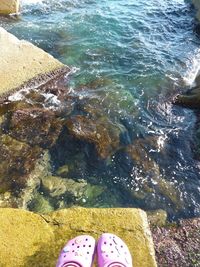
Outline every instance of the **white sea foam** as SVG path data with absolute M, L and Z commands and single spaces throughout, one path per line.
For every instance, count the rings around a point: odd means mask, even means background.
M 200 71 L 200 49 L 196 49 L 191 57 L 186 63 L 188 67 L 188 68 L 183 78 L 184 81 L 186 85 L 191 86 L 189 87 L 195 86 L 195 80 Z

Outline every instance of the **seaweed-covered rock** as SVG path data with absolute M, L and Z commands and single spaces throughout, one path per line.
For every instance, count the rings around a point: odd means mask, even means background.
M 195 218 L 193 219 L 181 220 L 179 223 L 166 226 L 167 227 L 152 227 L 152 232 L 155 246 L 156 254 L 157 261 L 159 266 L 163 267 L 164 266 L 169 267 L 173 266 L 194 267 L 199 267 L 200 265 L 200 218 Z
M 7 122 L 8 126 L 7 130 L 12 137 L 31 145 L 37 145 L 45 148 L 53 146 L 57 139 L 61 131 L 62 127 L 62 123 L 61 119 L 55 117 L 55 113 L 49 110 L 42 109 L 36 108 L 26 109 L 18 110 L 12 113 L 9 117 L 10 117 Z
M 160 210 L 148 211 L 147 212 L 148 220 L 149 222 L 152 227 L 154 226 L 154 227 L 158 226 L 161 227 L 166 225 L 167 221 L 167 212 L 165 210 L 159 209 Z
M 93 185 L 89 184 L 86 180 L 80 179 L 75 181 L 75 180 L 67 178 L 63 178 L 54 176 L 47 176 L 42 179 L 41 183 L 41 187 L 40 191 L 42 191 L 45 197 L 50 201 L 54 208 L 55 209 L 65 208 L 70 206 L 79 204 L 86 205 L 91 205 L 91 203 L 95 204 L 96 200 L 96 198 L 104 192 L 104 188 L 103 186 Z M 43 203 L 43 200 L 40 196 L 39 201 L 42 200 Z
M 88 142 L 94 144 L 95 147 L 99 156 L 104 159 L 108 157 L 114 153 L 117 148 L 119 148 L 120 142 L 120 133 L 122 133 L 123 127 L 113 123 L 107 118 L 106 117 L 102 117 L 97 120 L 94 120 L 84 116 L 79 115 L 77 116 L 71 117 L 66 123 L 69 131 L 71 135 L 72 135 L 76 138 L 87 141 Z
M 197 86 L 189 90 L 182 94 L 178 95 L 173 99 L 173 103 L 177 105 L 179 105 L 186 108 L 196 109 L 200 109 L 200 86 Z
M 147 149 L 148 149 L 147 145 L 145 141 L 143 142 L 139 139 L 132 145 L 128 145 L 125 151 L 129 156 L 133 160 L 134 164 L 135 175 L 140 178 L 136 178 L 136 184 L 131 191 L 131 195 L 135 198 L 140 200 L 144 200 L 150 198 L 151 200 L 151 195 L 158 194 L 164 197 L 171 202 L 176 210 L 179 210 L 183 208 L 183 202 L 179 192 L 176 188 L 174 184 L 169 181 L 160 173 L 160 169 L 158 164 L 147 154 Z
M 0 138 L 0 193 L 3 193 L 7 191 L 12 191 L 14 190 L 18 192 L 22 189 L 26 187 L 28 176 L 34 168 L 37 160 L 41 157 L 42 149 L 37 146 L 32 147 L 27 144 L 23 142 L 18 141 L 15 139 L 7 135 L 1 135 Z
M 69 165 L 66 164 L 58 168 L 58 170 L 56 172 L 57 175 L 61 177 L 68 177 L 68 172 L 69 174 L 70 169 Z
M 31 201 L 28 206 L 28 209 L 35 212 L 40 213 L 44 213 L 42 214 L 48 213 L 54 210 L 54 209 L 51 204 L 48 198 L 45 198 L 42 194 L 38 193 L 37 192 L 34 196 L 33 194 Z
M 0 194 L 0 207 L 11 207 L 27 209 L 30 201 L 34 198 L 35 192 L 37 192 L 37 189 L 40 185 L 40 180 L 44 177 L 50 174 L 51 167 L 50 164 L 50 160 L 48 151 L 44 151 L 41 157 L 35 161 L 35 165 L 33 170 L 26 176 L 25 182 L 23 186 L 19 187 L 17 193 L 15 187 L 14 188 L 10 188 L 8 189 L 10 190 Z M 18 176 L 21 174 L 19 173 L 15 175 Z
M 196 109 L 200 109 L 200 75 L 197 75 L 194 82 L 195 86 L 194 86 L 191 88 L 187 89 L 182 93 L 175 96 L 172 102 L 177 105 L 179 105 L 186 108 Z M 197 3 L 198 3 L 199 6 L 200 4 L 199 0 L 192 0 Z
M 66 194 L 67 195 L 73 196 L 73 197 L 78 199 L 82 197 L 83 195 L 84 190 L 87 185 L 87 182 L 83 180 L 79 180 L 78 182 L 71 179 L 64 179 L 60 177 L 52 176 L 48 176 L 42 179 L 42 187 L 44 191 L 47 194 L 52 197 L 59 197 Z

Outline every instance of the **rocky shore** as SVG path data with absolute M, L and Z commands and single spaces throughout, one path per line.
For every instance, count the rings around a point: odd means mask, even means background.
M 156 190 L 156 197 L 163 196 L 167 199 L 174 210 L 179 211 L 184 207 L 180 194 L 170 182 L 161 176 L 160 168 L 153 158 L 147 156 L 147 151 L 150 143 L 158 149 L 156 140 L 152 137 L 147 140 L 139 137 L 134 144 L 125 144 L 122 136 L 128 136 L 128 128 L 124 126 L 122 120 L 116 120 L 115 114 L 123 113 L 122 104 L 129 107 L 124 111 L 131 117 L 137 116 L 137 109 L 132 105 L 134 101 L 133 96 L 121 90 L 116 94 L 113 90 L 108 94 L 98 89 L 102 86 L 109 86 L 113 83 L 108 79 L 100 79 L 85 85 L 78 86 L 75 92 L 71 91 L 69 84 L 71 70 L 55 59 L 40 49 L 24 41 L 20 40 L 0 28 L 1 40 L 0 44 L 2 63 L 0 67 L 0 73 L 2 78 L 0 104 L 0 153 L 0 207 L 8 207 L 21 208 L 44 213 L 57 209 L 65 208 L 75 205 L 90 207 L 96 206 L 97 200 L 106 198 L 109 207 L 120 206 L 119 201 L 125 196 L 109 192 L 109 172 L 111 168 L 115 168 L 118 174 L 123 170 L 119 169 L 124 165 L 123 159 L 128 158 L 131 166 L 136 165 L 143 175 L 151 178 L 141 183 L 136 181 L 139 191 L 125 183 L 121 183 L 124 192 L 129 195 L 130 201 L 139 201 L 150 205 L 150 209 L 156 209 L 156 204 L 148 201 Z M 95 177 L 92 165 L 102 170 L 102 177 Z M 109 193 L 113 196 L 108 198 Z M 116 106 L 116 102 L 121 104 Z
M 124 145 L 121 141 L 126 134 L 126 130 L 122 123 L 118 121 L 113 122 L 107 114 L 110 107 L 108 103 L 118 102 L 118 98 L 124 97 L 132 103 L 132 96 L 121 93 L 117 96 L 113 94 L 105 97 L 93 91 L 101 84 L 110 84 L 110 80 L 102 80 L 86 85 L 90 89 L 86 92 L 95 96 L 90 100 L 80 97 L 85 89 L 84 85 L 77 88 L 77 94 L 72 94 L 67 84 L 71 70 L 45 52 L 29 43 L 18 39 L 0 27 L 0 56 L 2 60 L 0 66 L 1 87 L 0 92 L 0 186 L 0 217 L 0 266 L 10 267 L 10 262 L 15 262 L 15 266 L 39 266 L 54 266 L 60 250 L 66 240 L 78 234 L 90 234 L 97 238 L 103 232 L 114 232 L 124 239 L 130 247 L 134 262 L 134 267 L 157 267 L 152 236 L 154 241 L 158 266 L 181 266 L 186 267 L 199 266 L 200 228 L 199 219 L 183 220 L 177 225 L 170 225 L 166 223 L 167 213 L 163 210 L 148 214 L 152 235 L 148 224 L 146 212 L 136 209 L 94 209 L 74 208 L 73 205 L 82 205 L 95 206 L 96 199 L 107 194 L 106 185 L 94 182 L 94 178 L 85 179 L 82 175 L 82 170 L 87 171 L 88 165 L 105 163 L 109 165 L 112 155 L 119 155 L 118 160 L 122 160 L 124 156 L 142 167 L 142 171 L 155 177 L 153 181 L 148 181 L 140 186 L 139 191 L 132 190 L 121 184 L 124 192 L 138 201 L 146 201 L 156 188 L 160 194 L 166 198 L 177 211 L 181 210 L 183 205 L 179 193 L 167 180 L 155 178 L 160 176 L 160 170 L 153 158 L 143 161 L 147 158 L 146 147 L 139 138 L 135 144 Z M 191 106 L 191 96 L 184 95 L 176 98 L 176 103 L 187 106 Z M 193 106 L 199 93 L 198 88 L 191 90 Z M 18 1 L 13 1 L 14 9 L 7 12 L 2 8 L 3 13 L 18 12 Z M 128 114 L 135 116 L 138 111 L 131 107 Z M 111 202 L 117 205 L 117 200 L 112 196 L 108 196 Z M 38 214 L 21 210 L 14 208 L 30 209 Z M 92 155 L 90 159 L 80 148 Z M 119 112 L 115 106 L 110 112 Z M 78 149 L 74 146 L 75 142 L 79 145 Z M 156 144 L 152 138 L 149 142 Z M 84 157 L 86 164 L 82 163 Z M 99 101 L 100 97 L 105 101 Z
M 65 120 L 65 114 L 69 113 L 72 108 L 68 90 L 64 91 L 62 83 L 67 80 L 70 69 L 40 49 L 27 42 L 19 40 L 1 28 L 0 33 L 0 55 L 2 60 L 0 65 L 1 89 L 0 118 L 1 116 L 0 147 L 0 206 L 5 208 L 0 209 L 0 237 L 2 241 L 0 247 L 0 266 L 10 267 L 10 263 L 14 262 L 16 266 L 50 266 L 54 267 L 60 250 L 66 240 L 78 234 L 90 234 L 97 238 L 102 232 L 113 232 L 119 235 L 128 243 L 134 259 L 134 266 L 152 267 L 156 265 L 153 243 L 145 212 L 135 209 L 94 209 L 72 208 L 49 213 L 54 210 L 64 208 L 70 205 L 81 203 L 84 199 L 92 203 L 104 192 L 104 187 L 82 179 L 73 179 L 73 174 L 77 174 L 85 166 L 80 166 L 80 154 L 75 162 L 75 166 L 66 163 L 58 167 L 52 175 L 51 159 L 51 151 L 59 138 L 61 131 L 65 131 L 66 136 L 70 136 L 68 144 L 73 143 L 73 138 L 83 138 L 94 144 L 97 153 L 103 158 L 108 157 L 116 148 L 115 143 L 110 142 L 112 136 L 117 143 L 121 129 L 114 125 L 105 127 L 104 139 L 98 137 L 101 131 L 101 125 L 108 123 L 107 118 L 99 122 L 100 129 L 96 129 L 96 135 L 93 134 L 95 125 L 90 122 L 87 117 L 79 116 Z M 49 109 L 49 102 L 45 100 L 45 94 L 55 97 L 55 110 Z M 41 214 L 36 214 L 18 209 L 14 207 L 33 210 Z M 56 103 L 65 103 L 65 110 L 59 109 Z M 77 132 L 77 128 L 80 123 L 85 132 Z M 65 124 L 68 125 L 69 131 L 66 131 Z M 29 101 L 24 102 L 24 95 Z M 88 106 L 88 112 L 93 106 Z M 38 188 L 43 192 L 38 194 Z M 59 148 L 65 146 L 59 144 Z M 57 82 L 61 81 L 60 87 Z M 63 144 L 62 138 L 59 142 Z M 69 149 L 65 151 L 69 153 Z

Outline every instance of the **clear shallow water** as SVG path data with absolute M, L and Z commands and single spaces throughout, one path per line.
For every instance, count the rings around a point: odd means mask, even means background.
M 142 0 L 132 1 L 111 0 L 107 1 L 72 1 L 63 0 L 59 1 L 23 1 L 22 15 L 19 19 L 1 18 L 0 24 L 19 37 L 30 41 L 47 51 L 66 64 L 76 68 L 76 73 L 71 76 L 70 83 L 71 91 L 80 98 L 90 99 L 97 98 L 110 120 L 123 126 L 125 130 L 121 138 L 120 148 L 106 160 L 92 160 L 88 157 L 83 156 L 81 160 L 84 166 L 75 178 L 82 178 L 97 183 L 106 185 L 106 195 L 96 200 L 96 206 L 134 206 L 149 209 L 163 208 L 167 210 L 171 218 L 179 216 L 192 216 L 200 214 L 200 199 L 199 195 L 200 187 L 199 162 L 194 157 L 192 146 L 194 142 L 193 133 L 196 119 L 192 111 L 172 106 L 169 98 L 181 88 L 193 82 L 200 62 L 199 40 L 193 31 L 194 23 L 194 12 L 189 5 L 180 0 L 161 1 L 153 0 L 147 2 Z M 57 150 L 53 149 L 51 153 L 56 169 L 66 163 L 60 158 Z M 76 90 L 84 86 L 92 90 Z M 76 150 L 80 144 L 75 143 Z M 89 152 L 84 150 L 84 156 Z M 91 205 L 86 201 L 85 205 Z

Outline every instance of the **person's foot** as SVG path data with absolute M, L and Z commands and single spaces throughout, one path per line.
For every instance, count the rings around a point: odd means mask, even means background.
M 83 236 L 78 236 L 68 242 L 62 250 L 59 257 L 56 267 L 91 267 L 94 258 L 95 246 L 95 240 L 93 237 L 85 235 L 81 235 Z
M 108 233 L 104 233 L 100 238 L 97 245 L 98 266 L 99 267 L 132 267 L 132 258 L 129 250 L 126 244 L 117 236 L 113 234 Z

